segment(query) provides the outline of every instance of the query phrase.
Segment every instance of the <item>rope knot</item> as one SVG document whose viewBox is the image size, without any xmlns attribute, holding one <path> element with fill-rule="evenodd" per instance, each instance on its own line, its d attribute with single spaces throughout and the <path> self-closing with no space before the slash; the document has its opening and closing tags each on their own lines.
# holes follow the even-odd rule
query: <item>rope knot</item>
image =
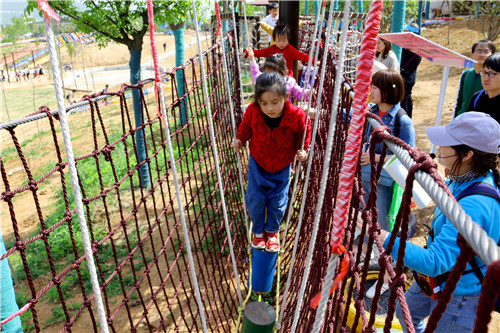
<svg viewBox="0 0 500 333">
<path fill-rule="evenodd" d="M 392 290 L 393 290 L 400 287 L 404 287 L 406 284 L 406 275 L 402 275 L 400 276 L 393 278 L 395 279 L 390 279 L 389 284 Z"/>
<path fill-rule="evenodd" d="M 86 300 L 85 300 L 83 304 L 86 308 L 90 308 L 92 305 L 92 301 L 88 299 Z M 108 320 L 109 322 L 109 319 Z"/>
<path fill-rule="evenodd" d="M 389 127 L 384 125 L 385 126 L 376 127 L 378 128 L 373 129 L 371 143 L 373 143 L 377 144 L 383 142 L 383 136 L 385 135 L 384 131 L 391 133 L 391 131 Z"/>
<path fill-rule="evenodd" d="M 53 281 L 55 285 L 59 286 L 61 283 L 61 278 L 58 276 L 55 277 L 51 280 Z"/>
<path fill-rule="evenodd" d="M 23 251 L 26 249 L 26 246 L 24 242 L 20 241 L 16 241 L 15 244 L 15 246 L 18 250 Z"/>
<path fill-rule="evenodd" d="M 106 145 L 102 150 L 104 156 L 106 161 L 110 162 L 111 160 L 111 151 L 115 150 L 115 147 L 113 146 Z"/>
<path fill-rule="evenodd" d="M 35 181 L 34 182 L 33 180 L 28 183 L 28 188 L 32 191 L 34 192 L 38 190 L 38 187 Z"/>
<path fill-rule="evenodd" d="M 11 201 L 14 196 L 14 193 L 11 191 L 6 191 L 2 193 L 0 199 L 4 201 Z"/>
<path fill-rule="evenodd" d="M 64 162 L 58 162 L 56 165 L 56 167 L 57 171 L 61 171 L 64 170 L 64 169 L 66 165 L 66 163 Z"/>
</svg>

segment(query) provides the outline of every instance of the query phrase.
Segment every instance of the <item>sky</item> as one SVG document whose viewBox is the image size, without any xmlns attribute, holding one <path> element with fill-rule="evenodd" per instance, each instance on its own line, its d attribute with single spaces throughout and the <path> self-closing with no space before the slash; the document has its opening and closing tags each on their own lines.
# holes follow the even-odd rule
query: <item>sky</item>
<svg viewBox="0 0 500 333">
<path fill-rule="evenodd" d="M 12 17 L 20 17 L 24 15 L 24 10 L 27 6 L 27 0 L 7 1 L 0 1 L 0 5 L 1 19 L 0 24 L 4 25 L 12 23 Z M 38 20 L 39 16 L 35 13 L 32 15 Z"/>
</svg>

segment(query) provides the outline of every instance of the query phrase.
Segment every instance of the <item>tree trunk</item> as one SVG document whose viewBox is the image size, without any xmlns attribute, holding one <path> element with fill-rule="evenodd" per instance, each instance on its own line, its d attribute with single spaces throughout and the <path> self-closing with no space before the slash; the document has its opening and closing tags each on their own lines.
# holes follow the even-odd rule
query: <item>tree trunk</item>
<svg viewBox="0 0 500 333">
<path fill-rule="evenodd" d="M 130 58 L 129 62 L 130 72 L 130 81 L 133 86 L 140 80 L 140 75 L 141 49 L 130 49 Z M 135 124 L 136 128 L 140 126 L 144 123 L 144 118 L 141 105 L 141 101 L 140 90 L 136 88 L 132 89 Z M 142 130 L 137 131 L 135 135 L 138 164 L 142 162 L 146 159 L 147 152 L 146 151 L 146 142 L 143 128 Z M 146 188 L 150 186 L 151 183 L 148 163 L 144 163 L 139 169 L 140 177 L 140 183 L 142 188 Z"/>
<path fill-rule="evenodd" d="M 175 66 L 177 67 L 181 66 L 184 62 L 184 23 L 174 24 L 168 24 L 173 32 L 175 40 L 175 53 L 176 57 L 175 62 Z M 179 121 L 179 125 L 183 126 L 186 124 L 189 116 L 189 113 L 186 101 L 183 99 L 180 104 Z M 185 92 L 184 81 L 184 72 L 181 70 L 177 70 L 176 73 L 177 90 L 179 98 L 183 96 Z"/>
</svg>

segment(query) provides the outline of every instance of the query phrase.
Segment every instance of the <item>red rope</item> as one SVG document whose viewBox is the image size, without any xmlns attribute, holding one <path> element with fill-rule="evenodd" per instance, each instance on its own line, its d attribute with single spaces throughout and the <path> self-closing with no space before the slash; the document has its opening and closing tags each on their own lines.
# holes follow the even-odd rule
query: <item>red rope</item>
<svg viewBox="0 0 500 333">
<path fill-rule="evenodd" d="M 150 38 L 154 68 L 155 76 L 155 82 L 154 86 L 155 100 L 158 101 L 159 99 L 158 83 L 161 82 L 159 65 L 157 47 L 156 48 L 155 31 L 154 19 L 153 0 L 147 0 L 148 18 L 149 27 L 150 33 Z M 157 104 L 157 109 L 159 117 L 162 118 L 161 113 L 160 107 L 160 103 Z"/>
<path fill-rule="evenodd" d="M 366 29 L 363 35 L 363 42 L 361 48 L 355 90 L 354 105 L 346 148 L 340 176 L 337 203 L 334 213 L 334 220 L 330 244 L 333 249 L 341 245 L 342 237 L 344 233 L 344 227 L 348 217 L 348 212 L 352 195 L 353 182 L 357 164 L 365 119 L 369 93 L 373 63 L 375 56 L 378 33 L 380 26 L 382 4 L 382 0 L 377 0 L 372 3 L 368 16 Z"/>
<path fill-rule="evenodd" d="M 477 308 L 477 314 L 473 333 L 488 332 L 488 324 L 491 319 L 491 312 L 493 311 L 497 298 L 500 297 L 500 259 L 489 264 L 488 266 L 485 278 L 482 285 L 482 291 Z"/>
</svg>

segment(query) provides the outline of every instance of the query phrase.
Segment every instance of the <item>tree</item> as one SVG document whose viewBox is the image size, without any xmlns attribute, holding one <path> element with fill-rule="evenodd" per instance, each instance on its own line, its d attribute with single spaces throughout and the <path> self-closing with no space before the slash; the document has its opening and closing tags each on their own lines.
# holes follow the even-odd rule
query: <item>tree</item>
<svg viewBox="0 0 500 333">
<path fill-rule="evenodd" d="M 78 3 L 71 1 L 50 1 L 50 6 L 63 18 L 73 22 L 77 30 L 87 33 L 96 32 L 96 39 L 100 46 L 104 47 L 111 41 L 128 46 L 130 54 L 130 81 L 133 86 L 140 80 L 140 68 L 143 39 L 148 30 L 148 18 L 146 1 L 106 1 L 86 0 Z M 174 24 L 183 22 L 190 18 L 191 1 L 168 1 L 153 1 L 155 22 Z M 140 93 L 138 89 L 133 89 L 132 93 L 136 128 L 143 124 L 143 117 L 141 108 Z M 136 143 L 138 159 L 138 163 L 144 161 L 146 157 L 144 130 L 136 131 Z M 141 186 L 147 188 L 150 184 L 150 177 L 148 165 L 144 163 L 140 169 Z M 36 1 L 29 1 L 26 10 L 28 14 L 38 7 Z"/>
<path fill-rule="evenodd" d="M 482 22 L 483 26 L 482 27 L 484 37 L 489 40 L 494 41 L 499 36 L 500 32 L 500 3 L 497 1 L 484 1 L 480 3 L 480 8 L 481 16 L 483 17 Z"/>
</svg>

